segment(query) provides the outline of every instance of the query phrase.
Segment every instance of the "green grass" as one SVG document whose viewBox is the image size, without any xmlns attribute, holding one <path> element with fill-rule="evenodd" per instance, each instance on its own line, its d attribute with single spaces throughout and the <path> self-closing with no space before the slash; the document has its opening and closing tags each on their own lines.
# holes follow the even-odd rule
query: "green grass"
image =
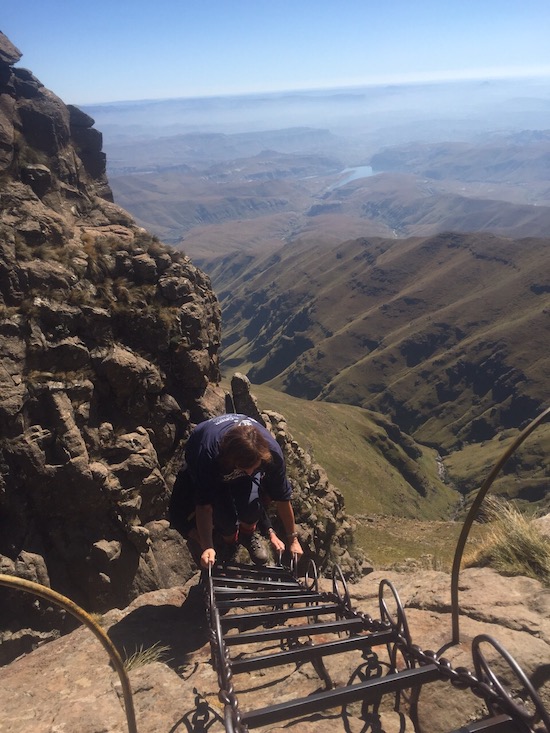
<svg viewBox="0 0 550 733">
<path fill-rule="evenodd" d="M 343 494 L 347 511 L 352 515 L 375 514 L 389 514 L 413 518 L 440 519 L 449 517 L 459 497 L 437 477 L 436 451 L 421 447 L 422 455 L 414 460 L 405 454 L 402 448 L 389 439 L 386 432 L 375 420 L 375 413 L 353 406 L 316 401 L 301 400 L 262 385 L 254 385 L 251 392 L 257 397 L 260 409 L 280 412 L 286 418 L 289 431 L 302 447 L 325 469 L 330 480 Z M 403 477 L 399 467 L 403 463 L 425 477 L 428 486 L 425 497 L 420 496 Z"/>
<path fill-rule="evenodd" d="M 465 566 L 488 566 L 505 575 L 521 575 L 537 579 L 550 586 L 550 540 L 542 534 L 536 525 L 517 510 L 514 505 L 493 497 L 486 502 L 485 514 L 489 522 L 485 536 L 481 544 L 464 561 Z"/>
<path fill-rule="evenodd" d="M 517 450 L 507 461 L 494 483 L 491 492 L 509 500 L 514 500 L 522 512 L 529 513 L 550 511 L 550 498 L 548 494 L 548 477 L 546 463 L 550 450 L 550 424 L 542 424 Z M 479 488 L 494 466 L 518 435 L 517 430 L 507 430 L 500 433 L 491 440 L 468 445 L 444 458 L 450 480 L 464 492 L 468 493 Z"/>
<path fill-rule="evenodd" d="M 407 567 L 450 571 L 459 534 L 462 527 L 461 522 L 426 521 L 386 516 L 377 516 L 359 522 L 355 534 L 356 544 L 363 549 L 375 568 L 381 569 Z M 481 539 L 486 530 L 484 525 L 474 524 L 471 531 L 467 547 Z"/>
</svg>

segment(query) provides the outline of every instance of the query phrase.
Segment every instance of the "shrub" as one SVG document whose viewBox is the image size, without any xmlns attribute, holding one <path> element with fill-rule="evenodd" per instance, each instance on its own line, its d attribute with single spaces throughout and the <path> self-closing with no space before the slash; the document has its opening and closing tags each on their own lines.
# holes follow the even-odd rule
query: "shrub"
<svg viewBox="0 0 550 733">
<path fill-rule="evenodd" d="M 489 498 L 484 514 L 490 523 L 489 532 L 480 545 L 464 562 L 466 567 L 479 566 L 488 566 L 505 575 L 524 575 L 541 581 L 550 586 L 550 542 L 533 521 L 526 518 L 511 504 L 501 499 Z"/>
</svg>

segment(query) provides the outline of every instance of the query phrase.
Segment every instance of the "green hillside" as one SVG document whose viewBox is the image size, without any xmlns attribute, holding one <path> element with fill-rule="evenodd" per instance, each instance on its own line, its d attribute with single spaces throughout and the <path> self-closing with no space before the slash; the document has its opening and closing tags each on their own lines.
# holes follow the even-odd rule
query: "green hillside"
<svg viewBox="0 0 550 733">
<path fill-rule="evenodd" d="M 356 518 L 355 541 L 376 568 L 418 565 L 422 567 L 450 570 L 464 515 L 462 497 L 452 486 L 441 481 L 436 452 L 432 449 L 417 445 L 381 415 L 357 407 L 297 399 L 263 385 L 254 385 L 252 390 L 258 400 L 260 408 L 278 411 L 287 419 L 289 432 L 326 471 L 330 481 L 343 493 L 346 510 Z M 427 488 L 423 497 L 404 477 L 413 475 Z M 471 532 L 471 543 L 484 533 L 484 525 L 475 524 Z"/>
<path fill-rule="evenodd" d="M 550 284 L 549 239 L 512 240 L 491 235 L 443 233 L 434 237 L 396 240 L 362 238 L 330 248 L 294 243 L 265 258 L 223 259 L 212 270 L 212 278 L 223 307 L 223 368 L 245 370 L 253 383 L 264 383 L 282 392 L 311 400 L 358 406 L 384 415 L 415 440 L 438 450 L 444 458 L 453 479 L 465 493 L 481 482 L 502 441 L 538 415 L 549 402 Z M 505 492 L 510 495 L 541 503 L 544 491 L 542 481 L 550 460 L 537 434 L 534 452 L 525 460 L 525 468 L 540 471 L 535 483 L 524 471 Z"/>
<path fill-rule="evenodd" d="M 420 446 L 400 431 L 396 425 L 381 415 L 357 407 L 298 399 L 262 385 L 253 385 L 253 392 L 258 399 L 260 408 L 278 411 L 287 419 L 290 433 L 326 471 L 330 480 L 344 495 L 347 510 L 355 516 L 382 514 L 413 518 L 434 519 L 449 519 L 460 502 L 460 496 L 438 478 L 437 453 L 432 449 Z"/>
</svg>

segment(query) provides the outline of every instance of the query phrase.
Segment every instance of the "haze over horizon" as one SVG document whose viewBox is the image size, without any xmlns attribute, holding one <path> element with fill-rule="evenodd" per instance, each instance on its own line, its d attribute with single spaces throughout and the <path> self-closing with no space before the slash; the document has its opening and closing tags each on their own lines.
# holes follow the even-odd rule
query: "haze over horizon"
<svg viewBox="0 0 550 733">
<path fill-rule="evenodd" d="M 453 5 L 424 0 L 412 4 L 402 0 L 382 5 L 370 1 L 337 3 L 332 0 L 279 1 L 271 4 L 249 0 L 197 2 L 120 0 L 115 4 L 102 0 L 90 5 L 73 5 L 65 0 L 30 0 L 24 5 L 3 7 L 2 30 L 24 55 L 19 65 L 29 69 L 67 103 L 84 104 L 236 95 L 467 79 L 550 77 L 550 48 L 546 39 L 550 18 L 550 4 L 543 0 L 533 0 L 529 5 L 513 0 L 476 2 L 469 0 Z"/>
</svg>

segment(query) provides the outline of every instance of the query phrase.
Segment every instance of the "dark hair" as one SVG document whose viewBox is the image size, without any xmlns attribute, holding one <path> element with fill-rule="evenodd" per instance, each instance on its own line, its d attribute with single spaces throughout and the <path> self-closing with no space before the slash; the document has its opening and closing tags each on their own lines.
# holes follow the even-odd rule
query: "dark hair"
<svg viewBox="0 0 550 733">
<path fill-rule="evenodd" d="M 236 425 L 227 430 L 220 442 L 219 451 L 219 459 L 224 470 L 230 471 L 237 467 L 242 468 L 248 468 L 259 462 L 270 462 L 272 457 L 267 440 L 254 425 Z"/>
</svg>

